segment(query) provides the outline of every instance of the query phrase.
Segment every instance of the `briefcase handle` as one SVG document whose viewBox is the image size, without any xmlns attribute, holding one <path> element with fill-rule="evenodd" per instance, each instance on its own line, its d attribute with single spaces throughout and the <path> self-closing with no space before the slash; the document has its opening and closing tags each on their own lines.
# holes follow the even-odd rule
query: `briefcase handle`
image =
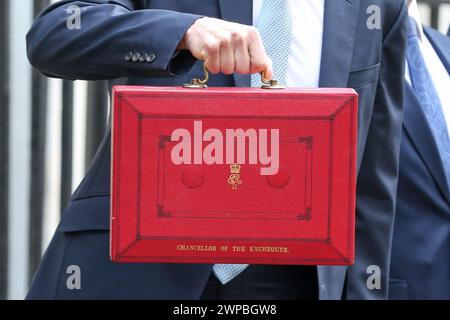
<svg viewBox="0 0 450 320">
<path fill-rule="evenodd" d="M 203 69 L 204 77 L 203 79 L 197 78 L 192 78 L 191 83 L 185 84 L 183 86 L 184 88 L 195 89 L 203 88 L 207 88 L 207 84 L 209 80 L 209 73 L 207 69 L 205 64 L 203 64 Z M 264 70 L 260 72 L 262 85 L 261 88 L 264 89 L 285 89 L 285 86 L 279 84 L 277 80 L 273 79 L 271 79 L 267 80 L 265 76 L 266 69 L 264 69 Z"/>
</svg>

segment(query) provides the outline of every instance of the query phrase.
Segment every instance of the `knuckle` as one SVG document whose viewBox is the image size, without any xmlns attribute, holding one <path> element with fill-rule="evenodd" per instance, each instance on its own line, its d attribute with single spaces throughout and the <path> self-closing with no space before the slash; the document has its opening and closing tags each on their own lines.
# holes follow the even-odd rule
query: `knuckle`
<svg viewBox="0 0 450 320">
<path fill-rule="evenodd" d="M 209 54 L 212 55 L 218 54 L 218 53 L 220 50 L 220 43 L 216 41 L 211 41 L 207 43 L 206 44 L 206 49 Z"/>
<path fill-rule="evenodd" d="M 231 40 L 234 45 L 240 45 L 244 43 L 244 38 L 242 34 L 240 32 L 236 31 L 232 31 L 230 34 L 230 36 Z"/>
<path fill-rule="evenodd" d="M 257 29 L 253 26 L 249 26 L 247 29 L 247 37 L 252 40 L 260 39 L 259 38 L 259 33 Z"/>
<path fill-rule="evenodd" d="M 230 37 L 224 36 L 222 37 L 221 37 L 219 41 L 220 47 L 221 48 L 226 48 L 230 46 L 231 41 Z"/>
</svg>

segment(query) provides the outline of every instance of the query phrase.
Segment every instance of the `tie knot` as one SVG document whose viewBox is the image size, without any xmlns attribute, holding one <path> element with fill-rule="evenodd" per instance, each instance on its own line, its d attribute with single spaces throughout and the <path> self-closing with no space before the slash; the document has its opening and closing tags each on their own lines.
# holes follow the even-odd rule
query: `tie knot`
<svg viewBox="0 0 450 320">
<path fill-rule="evenodd" d="M 408 23 L 408 37 L 414 37 L 418 38 L 418 26 L 414 18 L 410 17 L 409 16 Z"/>
</svg>

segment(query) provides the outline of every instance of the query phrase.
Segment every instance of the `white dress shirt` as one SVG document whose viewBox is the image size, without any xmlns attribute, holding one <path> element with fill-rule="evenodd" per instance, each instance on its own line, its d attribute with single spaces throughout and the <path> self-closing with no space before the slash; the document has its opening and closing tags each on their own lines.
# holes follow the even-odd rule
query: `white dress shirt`
<svg viewBox="0 0 450 320">
<path fill-rule="evenodd" d="M 287 76 L 286 80 L 289 87 L 318 87 L 319 83 L 323 36 L 324 10 L 324 0 L 284 0 L 289 2 L 292 17 L 293 29 L 293 36 L 289 58 Z M 260 12 L 263 0 L 253 0 L 253 24 L 255 27 Z"/>
<path fill-rule="evenodd" d="M 450 76 L 438 55 L 430 42 L 426 36 L 423 29 L 422 22 L 416 1 L 414 1 L 410 4 L 409 11 L 409 15 L 416 21 L 420 43 L 421 51 L 430 74 L 438 94 L 446 121 L 448 130 L 450 133 Z M 406 70 L 406 79 L 411 85 L 411 80 L 408 67 Z"/>
</svg>

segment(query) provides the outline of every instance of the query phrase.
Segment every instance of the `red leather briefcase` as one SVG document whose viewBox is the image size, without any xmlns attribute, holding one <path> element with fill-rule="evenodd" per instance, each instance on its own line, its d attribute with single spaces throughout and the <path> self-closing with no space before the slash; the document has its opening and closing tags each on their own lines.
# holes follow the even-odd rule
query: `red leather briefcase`
<svg viewBox="0 0 450 320">
<path fill-rule="evenodd" d="M 257 88 L 214 88 L 196 89 L 165 87 L 140 87 L 120 86 L 114 88 L 112 142 L 111 243 L 111 257 L 114 262 L 291 264 L 298 265 L 348 265 L 354 261 L 357 106 L 357 94 L 351 89 L 303 89 L 265 90 Z"/>
</svg>

